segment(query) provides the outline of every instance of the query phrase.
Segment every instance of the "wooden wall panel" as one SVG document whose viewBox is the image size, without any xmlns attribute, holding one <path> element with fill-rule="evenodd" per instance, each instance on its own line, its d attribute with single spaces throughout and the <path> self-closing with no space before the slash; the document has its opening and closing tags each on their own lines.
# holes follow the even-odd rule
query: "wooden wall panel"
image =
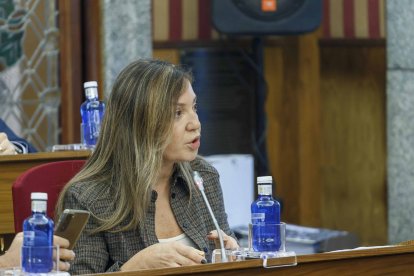
<svg viewBox="0 0 414 276">
<path fill-rule="evenodd" d="M 310 34 L 286 39 L 286 44 L 274 47 L 268 47 L 266 51 L 265 66 L 266 77 L 268 84 L 268 95 L 266 107 L 268 119 L 267 147 L 269 152 L 269 160 L 272 173 L 277 182 L 276 193 L 282 199 L 284 208 L 282 215 L 283 221 L 312 226 L 321 226 L 320 191 L 319 163 L 320 147 L 320 107 L 319 66 L 319 53 L 318 40 L 316 34 Z"/>
<path fill-rule="evenodd" d="M 296 55 L 289 53 L 288 48 L 276 47 L 268 47 L 265 51 L 265 73 L 268 87 L 268 91 L 266 103 L 267 125 L 267 148 L 268 152 L 269 166 L 275 181 L 276 185 L 275 193 L 282 201 L 283 208 L 282 213 L 282 220 L 288 222 L 299 223 L 300 207 L 297 201 L 299 192 L 298 155 L 298 133 L 297 124 L 298 120 L 297 103 L 297 93 L 290 93 L 293 89 L 292 74 L 297 69 L 292 65 L 296 63 Z"/>
<path fill-rule="evenodd" d="M 387 231 L 386 172 L 386 158 L 385 69 L 385 47 L 321 47 L 322 138 L 321 162 L 323 221 L 323 226 L 335 229 L 342 229 L 357 233 L 365 244 L 381 244 L 386 243 Z"/>
<path fill-rule="evenodd" d="M 303 79 L 302 74 L 309 70 L 306 59 L 302 62 L 298 61 L 308 51 L 300 51 L 290 44 L 286 46 L 267 47 L 266 52 L 266 73 L 269 90 L 267 101 L 268 137 L 267 145 L 271 170 L 278 183 L 277 194 L 282 198 L 284 205 L 282 217 L 286 222 L 350 231 L 358 235 L 364 245 L 387 244 L 386 160 L 385 73 L 385 46 L 373 46 L 369 47 L 353 46 L 320 47 L 320 103 L 311 99 L 305 100 L 306 83 L 317 87 L 318 75 L 314 75 L 315 82 Z M 320 144 L 306 145 L 310 141 L 306 138 L 316 138 L 320 130 Z M 312 170 L 318 170 L 320 179 L 315 175 L 312 180 L 307 181 L 307 177 L 312 176 Z M 316 116 L 320 116 L 319 131 Z M 310 119 L 303 128 L 301 124 Z"/>
<path fill-rule="evenodd" d="M 321 124 L 320 118 L 321 110 L 320 79 L 320 73 L 319 46 L 316 32 L 311 34 L 303 35 L 298 37 L 298 68 L 297 79 L 293 80 L 298 84 L 296 93 L 299 95 L 298 110 L 298 115 L 299 119 L 298 126 L 299 131 L 298 136 L 298 142 L 300 166 L 299 170 L 300 180 L 300 195 L 299 199 L 300 209 L 300 223 L 312 226 L 321 226 L 320 198 L 322 193 L 321 189 L 320 174 L 320 158 Z"/>
<path fill-rule="evenodd" d="M 153 58 L 162 60 L 167 61 L 174 64 L 180 64 L 180 54 L 178 49 L 153 49 Z"/>
</svg>

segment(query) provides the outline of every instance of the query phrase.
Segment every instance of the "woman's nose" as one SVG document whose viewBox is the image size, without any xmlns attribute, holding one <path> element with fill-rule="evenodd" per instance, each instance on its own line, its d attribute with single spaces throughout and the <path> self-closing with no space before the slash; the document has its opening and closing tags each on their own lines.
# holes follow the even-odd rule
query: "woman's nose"
<svg viewBox="0 0 414 276">
<path fill-rule="evenodd" d="M 198 118 L 198 116 L 195 112 L 194 115 L 192 119 L 190 121 L 187 126 L 187 130 L 191 131 L 195 130 L 199 130 L 201 128 L 201 124 Z"/>
</svg>

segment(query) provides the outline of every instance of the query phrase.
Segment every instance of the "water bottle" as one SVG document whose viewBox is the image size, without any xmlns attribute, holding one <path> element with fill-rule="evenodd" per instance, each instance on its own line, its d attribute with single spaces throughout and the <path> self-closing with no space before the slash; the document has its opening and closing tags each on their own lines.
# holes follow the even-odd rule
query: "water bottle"
<svg viewBox="0 0 414 276">
<path fill-rule="evenodd" d="M 33 273 L 46 273 L 52 271 L 53 267 L 53 240 L 54 222 L 46 216 L 47 200 L 47 193 L 31 193 L 31 201 L 32 215 L 23 221 L 23 243 L 21 259 L 22 257 L 22 268 L 24 272 Z"/>
<path fill-rule="evenodd" d="M 280 203 L 272 197 L 272 176 L 263 176 L 257 178 L 258 192 L 258 198 L 251 205 L 252 236 L 252 246 L 254 251 L 263 252 L 267 252 L 278 251 L 281 245 L 280 230 Z"/>
<path fill-rule="evenodd" d="M 82 119 L 82 126 L 83 143 L 89 148 L 94 148 L 98 139 L 101 125 L 105 109 L 105 105 L 104 102 L 98 100 L 98 96 L 97 81 L 84 82 L 85 97 L 86 95 L 86 101 L 82 103 L 80 110 Z"/>
</svg>

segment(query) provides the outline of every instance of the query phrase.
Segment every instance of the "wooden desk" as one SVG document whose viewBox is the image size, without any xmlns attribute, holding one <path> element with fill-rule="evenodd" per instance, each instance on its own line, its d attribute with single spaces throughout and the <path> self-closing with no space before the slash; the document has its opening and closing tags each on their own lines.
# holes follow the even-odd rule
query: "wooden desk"
<svg viewBox="0 0 414 276">
<path fill-rule="evenodd" d="M 60 152 L 45 152 L 29 154 L 0 156 L 0 235 L 3 234 L 14 233 L 14 222 L 12 198 L 12 193 L 11 188 L 14 181 L 25 171 L 35 166 L 49 162 L 78 159 L 86 159 L 90 156 L 90 151 L 62 151 Z"/>
<path fill-rule="evenodd" d="M 101 274 L 106 276 L 117 275 L 121 276 L 144 275 L 150 276 L 161 275 L 216 275 L 225 276 L 236 275 L 301 275 L 371 275 L 414 275 L 414 245 L 397 246 L 381 248 L 374 248 L 359 250 L 352 250 L 337 252 L 297 256 L 297 266 L 270 268 L 262 268 L 262 260 L 251 260 L 238 262 L 200 265 L 185 267 L 147 270 Z M 268 264 L 271 265 L 271 260 Z"/>
</svg>

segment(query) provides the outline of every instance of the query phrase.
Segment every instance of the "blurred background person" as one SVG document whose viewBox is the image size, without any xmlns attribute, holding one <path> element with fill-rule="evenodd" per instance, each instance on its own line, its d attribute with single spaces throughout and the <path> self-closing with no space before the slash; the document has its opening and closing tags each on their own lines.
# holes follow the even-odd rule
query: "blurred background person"
<svg viewBox="0 0 414 276">
<path fill-rule="evenodd" d="M 0 120 L 0 155 L 15 154 L 20 154 L 37 152 L 36 148 L 35 148 L 28 142 L 24 139 L 16 135 L 7 125 L 1 118 Z"/>
</svg>

